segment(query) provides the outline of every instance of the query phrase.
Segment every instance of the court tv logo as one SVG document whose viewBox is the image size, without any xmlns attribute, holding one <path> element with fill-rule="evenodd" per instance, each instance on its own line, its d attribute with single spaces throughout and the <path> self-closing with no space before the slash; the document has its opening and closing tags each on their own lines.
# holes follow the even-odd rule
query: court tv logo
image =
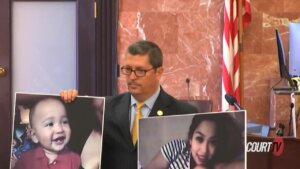
<svg viewBox="0 0 300 169">
<path fill-rule="evenodd" d="M 282 138 L 281 137 L 277 137 L 271 142 L 265 141 L 247 142 L 246 149 L 247 152 L 272 152 L 274 156 L 280 156 L 282 154 L 284 147 L 284 142 Z"/>
</svg>

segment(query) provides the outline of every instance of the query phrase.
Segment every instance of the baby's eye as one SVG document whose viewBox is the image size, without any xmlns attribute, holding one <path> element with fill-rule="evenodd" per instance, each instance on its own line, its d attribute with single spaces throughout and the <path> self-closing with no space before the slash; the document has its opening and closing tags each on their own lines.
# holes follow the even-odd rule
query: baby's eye
<svg viewBox="0 0 300 169">
<path fill-rule="evenodd" d="M 52 122 L 48 122 L 50 123 L 46 123 L 45 127 L 51 127 L 55 124 Z"/>
<path fill-rule="evenodd" d="M 61 121 L 63 122 L 61 123 L 65 124 L 69 124 L 69 123 L 68 119 L 65 119 Z"/>
</svg>

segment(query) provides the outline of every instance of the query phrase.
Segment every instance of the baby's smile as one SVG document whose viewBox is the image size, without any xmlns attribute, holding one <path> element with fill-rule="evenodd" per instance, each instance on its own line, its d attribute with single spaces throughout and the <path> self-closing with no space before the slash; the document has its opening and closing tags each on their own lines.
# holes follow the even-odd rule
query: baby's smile
<svg viewBox="0 0 300 169">
<path fill-rule="evenodd" d="M 61 145 L 59 144 L 63 144 L 66 137 L 65 136 L 62 136 L 58 137 L 54 139 L 53 138 L 53 142 L 56 142 L 54 143 Z"/>
</svg>

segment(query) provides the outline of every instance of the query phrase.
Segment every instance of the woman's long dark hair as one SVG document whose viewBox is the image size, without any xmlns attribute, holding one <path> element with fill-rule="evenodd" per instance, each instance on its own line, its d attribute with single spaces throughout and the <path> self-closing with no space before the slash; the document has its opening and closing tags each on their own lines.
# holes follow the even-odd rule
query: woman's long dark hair
<svg viewBox="0 0 300 169">
<path fill-rule="evenodd" d="M 206 121 L 210 121 L 215 123 L 216 125 L 216 149 L 214 154 L 208 166 L 220 163 L 224 163 L 229 162 L 235 159 L 242 153 L 243 149 L 243 141 L 242 130 L 232 116 L 228 113 L 220 113 L 218 114 L 203 114 L 195 115 L 192 120 L 191 124 L 189 128 L 187 144 L 189 150 L 191 145 L 190 146 L 189 140 L 191 140 L 194 132 L 201 122 Z M 193 164 L 193 158 L 191 158 L 191 168 Z"/>
</svg>

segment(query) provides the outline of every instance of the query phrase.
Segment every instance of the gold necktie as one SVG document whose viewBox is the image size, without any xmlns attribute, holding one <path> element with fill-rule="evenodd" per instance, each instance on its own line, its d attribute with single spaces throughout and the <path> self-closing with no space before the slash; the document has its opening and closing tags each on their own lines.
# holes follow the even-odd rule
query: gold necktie
<svg viewBox="0 0 300 169">
<path fill-rule="evenodd" d="M 136 105 L 136 112 L 135 117 L 132 128 L 131 133 L 132 137 L 132 141 L 134 145 L 136 144 L 138 137 L 138 123 L 139 119 L 143 117 L 141 109 L 144 105 L 144 103 L 142 102 L 137 102 Z"/>
</svg>

